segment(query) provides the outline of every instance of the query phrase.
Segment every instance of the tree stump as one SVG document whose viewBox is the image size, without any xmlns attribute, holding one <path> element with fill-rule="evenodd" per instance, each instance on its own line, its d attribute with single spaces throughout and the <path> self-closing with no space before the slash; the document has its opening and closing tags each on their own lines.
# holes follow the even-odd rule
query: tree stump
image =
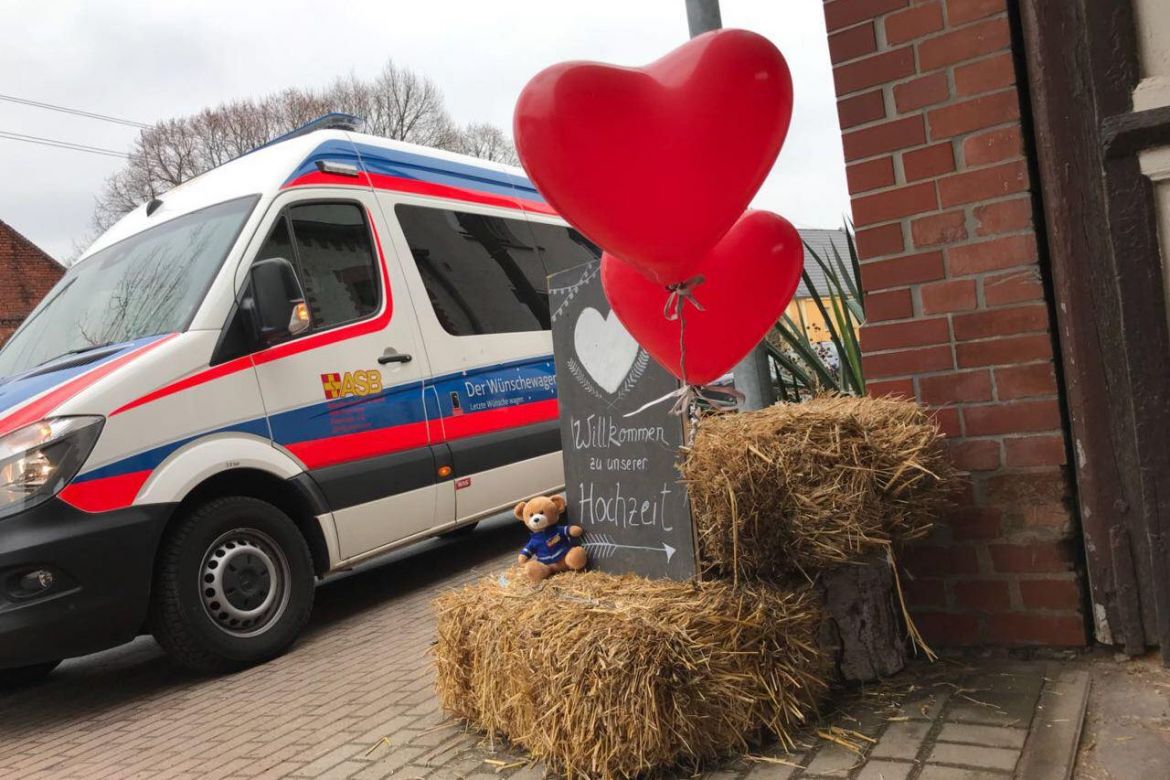
<svg viewBox="0 0 1170 780">
<path fill-rule="evenodd" d="M 866 682 L 897 673 L 905 667 L 908 648 L 892 570 L 884 555 L 865 558 L 855 564 L 845 565 L 821 574 L 817 584 L 826 615 L 818 638 L 822 648 L 836 659 L 836 666 L 841 677 L 847 682 Z"/>
</svg>

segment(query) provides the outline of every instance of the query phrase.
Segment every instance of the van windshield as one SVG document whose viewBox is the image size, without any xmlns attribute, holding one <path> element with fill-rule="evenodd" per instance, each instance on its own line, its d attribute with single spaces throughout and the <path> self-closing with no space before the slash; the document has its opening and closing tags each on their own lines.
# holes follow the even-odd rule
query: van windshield
<svg viewBox="0 0 1170 780">
<path fill-rule="evenodd" d="M 62 356 L 148 336 L 185 330 L 258 198 L 250 196 L 209 207 L 174 219 L 134 235 L 95 254 L 70 269 L 0 351 L 0 378 L 21 373 Z"/>
</svg>

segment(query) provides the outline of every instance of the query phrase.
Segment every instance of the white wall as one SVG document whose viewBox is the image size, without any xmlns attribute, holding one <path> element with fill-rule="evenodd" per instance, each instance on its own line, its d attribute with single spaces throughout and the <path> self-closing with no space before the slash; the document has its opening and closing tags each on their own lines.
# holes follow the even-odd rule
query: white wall
<svg viewBox="0 0 1170 780">
<path fill-rule="evenodd" d="M 1170 0 L 1135 0 L 1142 78 L 1133 95 L 1135 112 L 1170 105 Z M 1160 227 L 1165 287 L 1170 300 L 1170 268 L 1165 261 L 1170 255 L 1170 146 L 1143 152 L 1140 158 L 1142 170 L 1155 184 Z"/>
</svg>

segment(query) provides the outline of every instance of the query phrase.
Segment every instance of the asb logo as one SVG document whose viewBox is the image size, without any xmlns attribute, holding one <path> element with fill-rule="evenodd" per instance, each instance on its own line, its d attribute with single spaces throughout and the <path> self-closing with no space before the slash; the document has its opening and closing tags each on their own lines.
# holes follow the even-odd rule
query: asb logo
<svg viewBox="0 0 1170 780">
<path fill-rule="evenodd" d="M 322 385 L 326 399 L 332 400 L 348 396 L 364 396 L 378 393 L 383 389 L 381 372 L 377 370 L 360 370 L 346 373 L 333 372 L 320 375 Z"/>
</svg>

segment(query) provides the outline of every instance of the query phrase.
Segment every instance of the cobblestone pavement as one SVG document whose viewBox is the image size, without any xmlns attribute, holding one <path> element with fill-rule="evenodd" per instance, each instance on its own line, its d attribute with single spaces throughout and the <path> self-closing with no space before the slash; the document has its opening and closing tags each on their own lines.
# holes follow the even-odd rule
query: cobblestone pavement
<svg viewBox="0 0 1170 780">
<path fill-rule="evenodd" d="M 173 670 L 152 639 L 66 663 L 43 685 L 0 694 L 0 777 L 127 777 L 512 778 L 520 780 L 543 777 L 542 769 L 505 750 L 497 750 L 443 718 L 434 695 L 429 650 L 435 625 L 428 605 L 436 593 L 508 563 L 525 532 L 511 520 L 491 522 L 468 538 L 432 542 L 399 554 L 387 565 L 360 572 L 319 589 L 313 618 L 304 638 L 283 658 L 229 677 L 200 680 Z M 711 778 L 746 780 L 842 776 L 859 780 L 971 780 L 1009 777 L 1016 766 L 1045 681 L 1045 664 L 1001 661 L 972 668 L 952 662 L 939 663 L 855 695 L 792 754 L 764 752 L 708 773 Z"/>
</svg>

